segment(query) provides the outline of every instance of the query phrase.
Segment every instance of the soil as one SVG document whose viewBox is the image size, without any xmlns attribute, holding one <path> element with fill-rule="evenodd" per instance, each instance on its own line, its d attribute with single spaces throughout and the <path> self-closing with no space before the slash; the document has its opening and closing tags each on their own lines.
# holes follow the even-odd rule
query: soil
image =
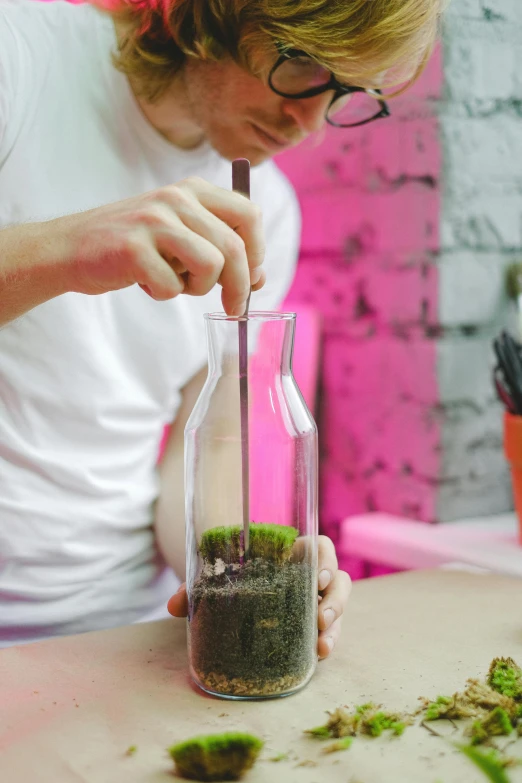
<svg viewBox="0 0 522 783">
<path fill-rule="evenodd" d="M 219 575 L 201 575 L 194 585 L 191 593 L 190 622 L 190 648 L 191 664 L 198 679 L 205 688 L 225 695 L 248 696 L 268 696 L 288 692 L 303 684 L 313 670 L 317 659 L 316 648 L 317 624 L 316 576 L 312 567 L 304 563 L 273 564 L 260 559 L 244 563 L 239 570 L 228 569 Z"/>
</svg>

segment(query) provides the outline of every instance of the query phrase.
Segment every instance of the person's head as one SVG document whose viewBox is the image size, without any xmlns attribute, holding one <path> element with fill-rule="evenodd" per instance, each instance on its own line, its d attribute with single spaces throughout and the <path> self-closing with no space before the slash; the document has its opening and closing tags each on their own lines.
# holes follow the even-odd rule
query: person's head
<svg viewBox="0 0 522 783">
<path fill-rule="evenodd" d="M 444 0 L 92 0 L 108 9 L 117 23 L 126 31 L 113 64 L 128 76 L 138 97 L 152 104 L 163 100 L 173 88 L 184 95 L 190 119 L 225 158 L 248 157 L 254 165 L 279 151 L 264 135 L 263 131 L 292 146 L 324 125 L 325 114 L 333 95 L 331 90 L 309 98 L 292 99 L 275 93 L 267 83 L 271 69 L 284 51 L 297 50 L 305 53 L 344 84 L 370 88 L 399 85 L 416 78 L 426 63 L 435 41 Z"/>
</svg>

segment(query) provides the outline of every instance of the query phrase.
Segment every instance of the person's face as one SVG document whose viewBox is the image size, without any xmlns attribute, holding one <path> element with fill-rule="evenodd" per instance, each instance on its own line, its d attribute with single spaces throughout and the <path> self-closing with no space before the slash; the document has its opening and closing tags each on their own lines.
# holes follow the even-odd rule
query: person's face
<svg viewBox="0 0 522 783">
<path fill-rule="evenodd" d="M 251 75 L 231 60 L 210 62 L 189 59 L 185 64 L 182 75 L 185 98 L 187 102 L 191 120 L 195 123 L 219 154 L 229 160 L 239 157 L 248 158 L 252 165 L 257 165 L 286 148 L 296 145 L 309 135 L 323 128 L 325 113 L 332 96 L 331 92 L 305 99 L 290 99 L 279 96 L 272 91 L 264 80 Z"/>
</svg>

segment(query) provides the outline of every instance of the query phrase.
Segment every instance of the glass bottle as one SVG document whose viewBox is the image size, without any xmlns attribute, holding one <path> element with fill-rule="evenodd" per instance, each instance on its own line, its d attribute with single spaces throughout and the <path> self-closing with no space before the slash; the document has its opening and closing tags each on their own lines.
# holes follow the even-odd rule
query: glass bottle
<svg viewBox="0 0 522 783">
<path fill-rule="evenodd" d="M 192 678 L 206 692 L 232 699 L 261 699 L 291 694 L 309 682 L 317 662 L 317 483 L 318 463 L 317 428 L 292 375 L 292 356 L 296 315 L 292 313 L 250 312 L 246 320 L 217 313 L 205 315 L 209 356 L 209 375 L 185 428 L 185 469 L 189 664 Z M 241 441 L 239 334 L 241 320 L 247 334 L 248 448 L 248 516 L 244 519 Z M 245 540 L 245 520 L 250 519 Z"/>
</svg>

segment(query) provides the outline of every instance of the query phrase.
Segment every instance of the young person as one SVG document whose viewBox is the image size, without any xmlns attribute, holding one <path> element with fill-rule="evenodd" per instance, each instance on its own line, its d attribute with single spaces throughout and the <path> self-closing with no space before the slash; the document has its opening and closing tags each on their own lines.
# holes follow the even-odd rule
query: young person
<svg viewBox="0 0 522 783">
<path fill-rule="evenodd" d="M 152 618 L 176 587 L 184 571 L 183 429 L 205 377 L 206 349 L 202 313 L 223 307 L 230 314 L 241 314 L 250 288 L 256 309 L 277 309 L 291 284 L 298 248 L 299 216 L 295 193 L 270 158 L 330 123 L 344 128 L 384 117 L 390 112 L 379 89 L 402 74 L 420 72 L 436 39 L 440 0 L 352 0 L 348 3 L 300 0 L 116 0 L 109 6 L 26 0 L 0 0 L 0 577 L 0 644 L 10 644 Z M 351 582 L 338 568 L 332 541 L 320 537 L 319 655 L 326 658 L 336 641 Z M 246 156 L 252 163 L 252 202 L 230 190 L 230 160 Z M 163 461 L 157 466 L 158 447 L 165 423 L 174 422 Z M 168 603 L 172 615 L 186 612 L 184 586 Z"/>
</svg>

